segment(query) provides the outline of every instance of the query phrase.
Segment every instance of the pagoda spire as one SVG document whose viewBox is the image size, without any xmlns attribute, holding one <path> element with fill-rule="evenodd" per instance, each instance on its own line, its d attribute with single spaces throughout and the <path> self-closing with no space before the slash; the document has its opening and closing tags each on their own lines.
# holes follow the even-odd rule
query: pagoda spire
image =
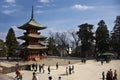
<svg viewBox="0 0 120 80">
<path fill-rule="evenodd" d="M 34 7 L 32 6 L 31 18 L 31 20 L 34 19 Z"/>
</svg>

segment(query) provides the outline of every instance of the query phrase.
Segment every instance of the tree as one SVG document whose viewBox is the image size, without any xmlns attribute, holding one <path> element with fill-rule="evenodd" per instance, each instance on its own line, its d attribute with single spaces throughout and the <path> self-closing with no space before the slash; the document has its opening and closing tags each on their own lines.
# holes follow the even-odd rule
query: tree
<svg viewBox="0 0 120 80">
<path fill-rule="evenodd" d="M 50 37 L 48 39 L 48 52 L 49 50 L 48 54 L 51 55 L 59 55 L 57 50 L 56 47 L 55 43 L 54 39 L 55 41 L 53 33 L 50 33 Z"/>
<path fill-rule="evenodd" d="M 104 21 L 105 20 L 101 20 L 98 24 L 98 27 L 96 31 L 96 36 L 95 34 L 96 38 L 96 51 L 100 53 L 103 53 L 109 50 L 109 32 L 107 28 L 107 26 Z"/>
<path fill-rule="evenodd" d="M 59 49 L 60 55 L 61 57 L 69 54 L 69 50 L 70 44 L 69 45 L 70 40 L 68 34 L 67 36 L 67 32 L 62 32 L 64 33 L 56 33 L 56 43 Z"/>
<path fill-rule="evenodd" d="M 55 54 L 53 55 L 58 54 L 61 56 L 61 57 L 67 55 L 68 54 L 69 44 L 69 40 L 70 40 L 68 36 L 67 37 L 67 33 L 63 32 L 64 33 L 55 32 L 57 33 L 50 33 L 49 42 L 49 49 L 50 51 L 48 52 Z M 67 54 L 66 55 L 66 53 L 67 53 Z"/>
<path fill-rule="evenodd" d="M 18 46 L 18 42 L 17 42 L 13 28 L 10 28 L 7 34 L 6 38 L 6 42 L 5 42 L 8 49 L 8 56 L 12 56 L 10 57 L 15 56 L 16 56 L 16 47 Z"/>
<path fill-rule="evenodd" d="M 111 44 L 114 51 L 118 53 L 119 56 L 120 54 L 120 16 L 117 16 L 115 22 L 115 26 L 114 24 L 113 30 L 111 34 Z"/>
<path fill-rule="evenodd" d="M 73 32 L 70 32 L 71 37 L 72 35 L 73 40 L 71 40 L 72 46 L 72 47 L 74 50 L 74 54 L 71 55 L 73 56 L 80 56 L 80 47 L 79 49 L 80 45 L 79 42 L 80 44 L 80 40 L 76 32 L 75 31 L 71 31 Z"/>
<path fill-rule="evenodd" d="M 4 41 L 0 39 L 0 56 L 6 56 L 7 50 L 7 48 Z"/>
<path fill-rule="evenodd" d="M 77 34 L 81 42 L 81 47 L 82 57 L 86 57 L 87 56 L 86 52 L 90 50 L 91 50 L 93 42 L 93 38 L 94 40 L 92 29 L 93 29 L 93 25 L 86 23 L 84 24 L 82 24 L 78 26 L 79 28 L 79 32 L 78 30 Z"/>
</svg>

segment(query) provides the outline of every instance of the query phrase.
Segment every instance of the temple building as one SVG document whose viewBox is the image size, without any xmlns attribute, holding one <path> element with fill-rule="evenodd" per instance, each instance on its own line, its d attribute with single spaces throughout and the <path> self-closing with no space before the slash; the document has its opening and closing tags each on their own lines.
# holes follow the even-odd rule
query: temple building
<svg viewBox="0 0 120 80">
<path fill-rule="evenodd" d="M 41 59 L 44 58 L 44 55 L 43 55 L 47 49 L 45 42 L 47 37 L 42 36 L 40 31 L 39 33 L 38 30 L 42 30 L 47 28 L 44 26 L 43 26 L 37 22 L 36 22 L 34 18 L 34 13 L 33 8 L 32 6 L 32 11 L 31 18 L 28 22 L 23 25 L 17 28 L 27 31 L 23 33 L 24 35 L 17 38 L 25 41 L 17 48 L 20 50 L 20 56 L 22 59 L 30 61 L 31 60 Z"/>
</svg>

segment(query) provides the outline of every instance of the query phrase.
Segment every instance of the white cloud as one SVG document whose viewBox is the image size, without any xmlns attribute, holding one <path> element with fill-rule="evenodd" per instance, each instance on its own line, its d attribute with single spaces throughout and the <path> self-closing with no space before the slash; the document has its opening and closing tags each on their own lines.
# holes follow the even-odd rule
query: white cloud
<svg viewBox="0 0 120 80">
<path fill-rule="evenodd" d="M 72 6 L 73 9 L 81 10 L 85 10 L 92 9 L 95 7 L 91 6 L 84 5 L 78 4 L 74 4 L 76 5 Z"/>
<path fill-rule="evenodd" d="M 15 3 L 17 1 L 13 0 L 5 0 L 5 2 L 10 3 Z"/>
<path fill-rule="evenodd" d="M 5 10 L 3 11 L 1 12 L 8 15 L 11 14 L 15 12 L 15 10 Z"/>
<path fill-rule="evenodd" d="M 39 2 L 44 3 L 49 3 L 51 1 L 49 0 L 38 0 Z"/>
<path fill-rule="evenodd" d="M 14 4 L 10 4 L 8 5 L 3 5 L 0 7 L 5 8 L 16 7 L 18 5 Z"/>
<path fill-rule="evenodd" d="M 7 5 L 2 5 L 2 8 L 9 8 L 11 6 Z"/>
<path fill-rule="evenodd" d="M 34 12 L 38 14 L 43 13 L 43 11 L 37 10 L 38 11 Z"/>
<path fill-rule="evenodd" d="M 38 5 L 35 6 L 38 8 L 42 8 L 44 6 Z"/>
</svg>

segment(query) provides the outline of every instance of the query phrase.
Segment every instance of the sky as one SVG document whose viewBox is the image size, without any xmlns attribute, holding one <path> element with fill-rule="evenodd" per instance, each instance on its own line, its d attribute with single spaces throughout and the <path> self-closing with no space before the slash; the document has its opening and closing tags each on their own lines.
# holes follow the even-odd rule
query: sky
<svg viewBox="0 0 120 80">
<path fill-rule="evenodd" d="M 79 30 L 78 25 L 86 23 L 93 24 L 94 26 L 94 32 L 98 26 L 99 25 L 97 25 L 100 20 L 104 20 L 109 30 L 111 31 L 114 26 L 115 23 L 114 22 L 116 18 L 116 16 L 120 16 L 120 0 L 0 0 L 0 39 L 5 40 L 6 35 L 11 27 L 14 29 L 16 36 L 17 37 L 22 35 L 24 31 L 17 28 L 18 27 L 24 24 L 30 20 L 31 16 L 32 5 L 33 7 L 34 5 L 34 19 L 42 25 L 47 27 L 47 29 L 42 30 L 42 35 L 49 36 L 49 32 L 62 32 L 73 31 L 77 31 Z"/>
</svg>

